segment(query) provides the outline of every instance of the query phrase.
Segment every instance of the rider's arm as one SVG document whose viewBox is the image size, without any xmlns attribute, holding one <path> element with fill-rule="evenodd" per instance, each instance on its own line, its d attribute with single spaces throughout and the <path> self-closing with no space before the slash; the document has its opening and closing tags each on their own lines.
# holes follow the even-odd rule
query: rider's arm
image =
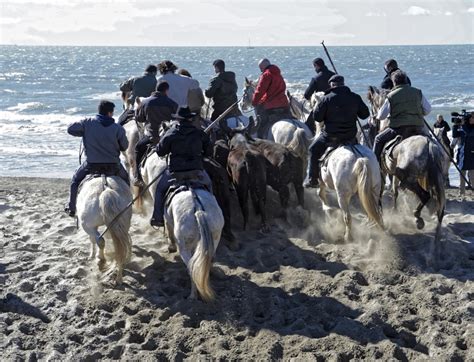
<svg viewBox="0 0 474 362">
<path fill-rule="evenodd" d="M 203 152 L 203 156 L 206 157 L 211 157 L 213 152 L 212 145 L 209 137 L 206 133 L 202 131 L 202 138 Z"/>
<path fill-rule="evenodd" d="M 85 129 L 83 121 L 79 121 L 81 122 L 75 122 L 69 125 L 67 129 L 68 134 L 78 137 L 82 137 L 84 134 Z"/>
<path fill-rule="evenodd" d="M 431 112 L 431 108 L 432 109 L 430 104 L 423 94 L 422 95 L 422 103 L 423 115 L 427 115 Z"/>
<path fill-rule="evenodd" d="M 146 122 L 146 115 L 145 108 L 146 108 L 143 104 L 143 103 L 139 105 L 135 112 L 135 117 L 137 122 L 144 123 Z"/>
<path fill-rule="evenodd" d="M 120 126 L 120 128 L 118 134 L 118 139 L 119 147 L 120 151 L 124 151 L 128 148 L 129 142 L 126 136 L 126 133 L 124 128 Z"/>
<path fill-rule="evenodd" d="M 215 94 L 221 85 L 221 80 L 217 77 L 215 77 L 210 80 L 209 86 L 205 91 L 205 93 L 206 97 L 210 98 L 214 97 Z"/>
<path fill-rule="evenodd" d="M 316 82 L 314 78 L 312 78 L 309 85 L 304 93 L 304 97 L 306 100 L 310 100 L 312 95 L 316 90 Z"/>
<path fill-rule="evenodd" d="M 321 122 L 325 120 L 327 111 L 327 100 L 325 99 L 323 99 L 315 108 L 313 111 L 312 116 L 313 114 L 313 120 L 317 122 Z"/>
<path fill-rule="evenodd" d="M 119 89 L 124 92 L 129 92 L 133 90 L 134 77 L 129 79 L 121 83 Z"/>
<path fill-rule="evenodd" d="M 383 120 L 387 118 L 389 116 L 390 112 L 390 103 L 388 99 L 386 99 L 383 105 L 379 110 L 376 118 L 379 120 Z"/>
<path fill-rule="evenodd" d="M 360 119 L 365 119 L 370 116 L 370 112 L 367 106 L 363 101 L 361 97 L 359 95 L 359 106 L 358 110 L 357 115 Z"/>
<path fill-rule="evenodd" d="M 252 106 L 256 106 L 260 104 L 263 97 L 267 91 L 271 83 L 271 75 L 268 73 L 263 73 L 259 81 L 252 99 Z"/>
<path fill-rule="evenodd" d="M 157 145 L 156 150 L 157 154 L 161 157 L 165 156 L 171 152 L 171 145 L 170 138 L 168 132 L 167 132 Z"/>
</svg>

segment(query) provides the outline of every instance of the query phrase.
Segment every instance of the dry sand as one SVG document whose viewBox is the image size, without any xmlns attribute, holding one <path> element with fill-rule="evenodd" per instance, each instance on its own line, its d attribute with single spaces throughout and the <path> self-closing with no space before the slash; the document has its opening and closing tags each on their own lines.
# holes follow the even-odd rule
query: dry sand
<svg viewBox="0 0 474 362">
<path fill-rule="evenodd" d="M 211 304 L 185 299 L 189 293 L 190 281 L 178 254 L 168 254 L 164 235 L 147 227 L 147 220 L 135 214 L 132 221 L 133 256 L 125 271 L 123 287 L 112 288 L 110 274 L 100 275 L 94 263 L 87 260 L 89 241 L 84 232 L 76 230 L 74 221 L 61 212 L 67 196 L 68 181 L 58 179 L 0 178 L 0 355 L 2 360 L 93 360 L 97 359 L 152 360 L 212 359 L 219 360 L 347 360 L 351 359 L 474 360 L 473 306 L 474 292 L 474 203 L 471 195 L 462 203 L 455 196 L 458 190 L 451 190 L 443 230 L 442 266 L 437 272 L 427 265 L 427 256 L 435 224 L 430 220 L 422 233 L 414 229 L 412 218 L 385 211 L 384 219 L 395 236 L 389 237 L 367 228 L 360 213 L 354 218 L 356 241 L 350 245 L 338 242 L 342 229 L 334 221 L 326 222 L 316 199 L 312 202 L 311 228 L 295 228 L 280 219 L 273 218 L 271 234 L 261 235 L 254 224 L 249 231 L 236 233 L 242 245 L 240 251 L 230 251 L 223 243 L 219 246 L 211 278 L 218 299 Z M 274 196 L 269 201 L 269 210 L 278 210 Z M 234 230 L 240 230 L 240 217 L 236 214 Z"/>
</svg>

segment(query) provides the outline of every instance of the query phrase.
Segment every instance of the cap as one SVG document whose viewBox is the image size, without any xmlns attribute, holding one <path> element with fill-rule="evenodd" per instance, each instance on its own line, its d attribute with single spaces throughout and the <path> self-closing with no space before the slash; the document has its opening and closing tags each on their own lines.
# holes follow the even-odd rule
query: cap
<svg viewBox="0 0 474 362">
<path fill-rule="evenodd" d="M 328 82 L 331 83 L 344 83 L 344 77 L 338 74 L 333 75 L 331 78 L 330 78 Z"/>
</svg>

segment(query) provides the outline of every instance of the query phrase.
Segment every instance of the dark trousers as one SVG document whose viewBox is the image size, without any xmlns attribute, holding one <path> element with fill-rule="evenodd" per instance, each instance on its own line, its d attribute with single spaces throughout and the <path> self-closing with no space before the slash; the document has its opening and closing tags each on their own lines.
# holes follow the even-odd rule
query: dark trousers
<svg viewBox="0 0 474 362">
<path fill-rule="evenodd" d="M 262 139 L 266 139 L 268 134 L 269 130 L 273 124 L 280 120 L 284 119 L 291 118 L 289 108 L 287 107 L 281 107 L 283 108 L 266 109 L 266 110 L 262 108 L 258 109 L 259 122 L 257 132 L 257 137 Z"/>
<path fill-rule="evenodd" d="M 424 135 L 425 133 L 423 127 L 415 126 L 403 126 L 396 128 L 388 128 L 378 134 L 375 138 L 373 147 L 373 151 L 377 158 L 380 164 L 381 159 L 381 155 L 384 147 L 389 141 L 394 139 L 397 135 L 401 135 L 404 139 L 414 135 Z"/>
<path fill-rule="evenodd" d="M 153 143 L 153 140 L 151 136 L 144 135 L 137 143 L 135 147 L 136 170 L 136 172 L 137 176 L 141 178 L 140 167 L 140 163 L 144 156 L 147 151 L 148 145 Z"/>
<path fill-rule="evenodd" d="M 331 141 L 327 133 L 323 132 L 315 139 L 314 139 L 309 147 L 309 158 L 307 174 L 309 179 L 316 180 L 319 178 L 319 159 L 323 156 Z"/>
<path fill-rule="evenodd" d="M 156 220 L 163 220 L 164 212 L 165 201 L 165 197 L 169 187 L 176 181 L 172 173 L 171 174 L 167 168 L 163 174 L 158 181 L 157 187 L 155 192 L 154 207 L 153 214 L 152 218 Z M 197 180 L 205 186 L 209 190 L 212 192 L 212 182 L 208 175 L 206 171 L 202 170 L 197 170 Z"/>
<path fill-rule="evenodd" d="M 89 163 L 85 161 L 77 168 L 72 178 L 70 186 L 70 194 L 68 206 L 69 210 L 75 212 L 76 210 L 77 193 L 78 193 L 79 186 L 84 179 L 88 174 L 92 174 L 97 173 L 104 174 L 108 176 L 119 176 L 130 186 L 129 176 L 127 172 L 121 163 L 115 164 L 97 164 Z"/>
</svg>

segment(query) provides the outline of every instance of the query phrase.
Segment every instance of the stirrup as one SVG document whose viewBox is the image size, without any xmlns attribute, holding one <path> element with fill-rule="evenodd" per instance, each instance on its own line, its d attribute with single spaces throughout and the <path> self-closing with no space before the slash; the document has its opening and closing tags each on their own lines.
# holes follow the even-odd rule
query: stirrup
<svg viewBox="0 0 474 362">
<path fill-rule="evenodd" d="M 64 209 L 64 211 L 67 215 L 71 217 L 75 217 L 76 215 L 75 216 L 75 211 L 71 210 L 67 205 Z"/>
</svg>

